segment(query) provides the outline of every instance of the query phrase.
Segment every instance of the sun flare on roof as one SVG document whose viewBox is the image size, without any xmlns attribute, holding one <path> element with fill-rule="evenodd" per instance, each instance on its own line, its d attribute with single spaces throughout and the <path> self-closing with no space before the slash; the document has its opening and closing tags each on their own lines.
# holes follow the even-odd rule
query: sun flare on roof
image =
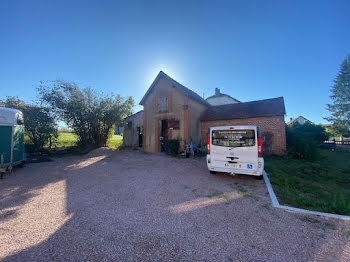
<svg viewBox="0 0 350 262">
<path fill-rule="evenodd" d="M 147 88 L 150 86 L 155 79 L 159 73 L 161 71 L 162 71 L 172 78 L 178 80 L 180 76 L 179 75 L 177 71 L 172 67 L 162 64 L 161 64 L 157 66 L 156 66 L 149 70 L 149 71 L 146 75 L 146 84 Z"/>
</svg>

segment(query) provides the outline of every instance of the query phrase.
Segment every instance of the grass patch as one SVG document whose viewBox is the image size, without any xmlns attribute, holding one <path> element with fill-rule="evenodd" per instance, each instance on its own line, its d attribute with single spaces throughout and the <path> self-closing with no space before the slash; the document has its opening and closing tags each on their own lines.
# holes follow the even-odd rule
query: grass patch
<svg viewBox="0 0 350 262">
<path fill-rule="evenodd" d="M 57 140 L 55 144 L 56 147 L 67 147 L 76 146 L 78 139 L 78 138 L 74 133 L 70 132 L 60 132 L 59 131 Z"/>
<path fill-rule="evenodd" d="M 280 202 L 287 205 L 311 210 L 338 214 L 345 215 L 350 215 L 350 152 L 336 152 L 325 150 L 320 150 L 320 159 L 316 161 L 308 161 L 284 157 L 265 157 L 265 168 L 268 173 L 272 185 Z"/>
<path fill-rule="evenodd" d="M 220 192 L 215 192 L 211 194 L 206 196 L 209 198 L 213 198 L 224 199 L 228 201 L 229 200 L 229 196 L 224 193 Z"/>
<path fill-rule="evenodd" d="M 267 210 L 271 210 L 271 206 L 268 204 L 263 204 L 262 207 Z"/>
<path fill-rule="evenodd" d="M 244 197 L 252 197 L 252 193 L 250 192 L 246 189 L 242 187 L 239 187 L 238 189 L 238 193 L 242 195 Z"/>
<path fill-rule="evenodd" d="M 76 146 L 77 144 L 78 138 L 74 133 L 70 132 L 59 132 L 58 138 L 55 145 L 57 147 L 69 147 Z M 107 142 L 107 146 L 110 148 L 115 149 L 117 149 L 121 147 L 123 143 L 123 137 L 119 135 L 112 135 Z"/>
<path fill-rule="evenodd" d="M 121 148 L 123 144 L 123 137 L 120 135 L 112 135 L 107 142 L 107 146 L 110 148 L 115 149 Z"/>
</svg>

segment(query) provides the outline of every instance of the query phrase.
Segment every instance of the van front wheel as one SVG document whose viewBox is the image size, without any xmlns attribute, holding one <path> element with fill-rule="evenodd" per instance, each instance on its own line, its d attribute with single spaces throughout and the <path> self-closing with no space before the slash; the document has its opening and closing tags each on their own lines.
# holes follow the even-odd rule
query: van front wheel
<svg viewBox="0 0 350 262">
<path fill-rule="evenodd" d="M 214 171 L 210 171 L 209 169 L 210 174 L 214 175 L 218 173 Z"/>
</svg>

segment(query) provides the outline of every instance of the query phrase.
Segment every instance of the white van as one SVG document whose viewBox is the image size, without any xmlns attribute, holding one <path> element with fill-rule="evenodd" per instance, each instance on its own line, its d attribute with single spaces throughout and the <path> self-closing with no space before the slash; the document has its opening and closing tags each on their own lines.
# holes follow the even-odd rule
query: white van
<svg viewBox="0 0 350 262">
<path fill-rule="evenodd" d="M 227 172 L 233 174 L 244 174 L 256 176 L 262 176 L 264 168 L 264 160 L 262 157 L 262 144 L 260 132 L 260 128 L 257 126 L 220 126 L 209 128 L 207 140 L 207 166 L 210 172 L 210 173 L 223 172 Z"/>
</svg>

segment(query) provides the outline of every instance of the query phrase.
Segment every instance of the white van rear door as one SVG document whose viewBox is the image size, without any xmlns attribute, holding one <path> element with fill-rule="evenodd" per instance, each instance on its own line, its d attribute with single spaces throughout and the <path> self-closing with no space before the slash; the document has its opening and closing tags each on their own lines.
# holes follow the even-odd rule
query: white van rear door
<svg viewBox="0 0 350 262">
<path fill-rule="evenodd" d="M 258 167 L 258 155 L 257 134 L 257 130 L 256 126 L 230 126 L 226 127 L 215 127 L 211 128 L 211 155 L 212 161 L 215 166 L 235 168 L 239 169 L 256 170 Z"/>
</svg>

